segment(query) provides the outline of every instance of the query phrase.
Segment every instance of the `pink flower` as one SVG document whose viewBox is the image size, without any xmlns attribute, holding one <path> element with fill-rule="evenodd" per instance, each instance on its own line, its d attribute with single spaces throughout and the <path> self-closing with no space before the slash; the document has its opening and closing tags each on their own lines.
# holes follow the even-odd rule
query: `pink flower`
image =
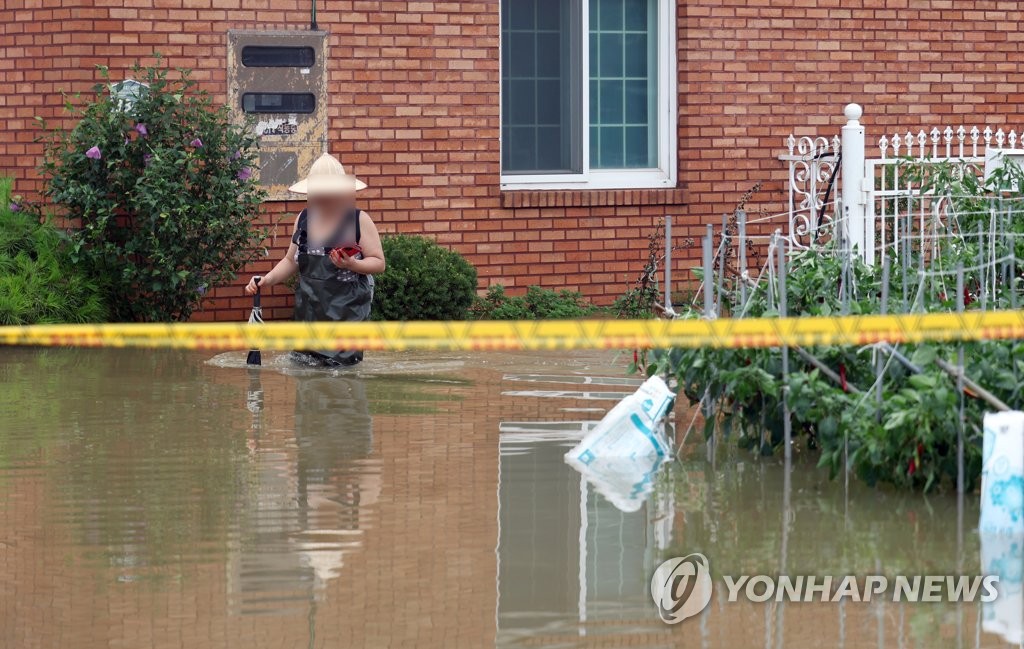
<svg viewBox="0 0 1024 649">
<path fill-rule="evenodd" d="M 251 178 L 252 174 L 252 171 L 250 167 L 245 167 L 240 169 L 237 175 L 238 180 L 245 181 Z"/>
<path fill-rule="evenodd" d="M 201 148 L 203 147 L 203 143 L 200 138 L 197 137 L 190 142 L 190 146 L 194 147 L 195 148 Z"/>
<path fill-rule="evenodd" d="M 134 128 L 139 135 L 144 138 L 148 136 L 148 129 L 144 123 L 138 123 Z"/>
<path fill-rule="evenodd" d="M 94 146 L 87 150 L 85 154 L 88 159 L 98 160 L 102 158 L 102 153 L 98 146 Z"/>
<path fill-rule="evenodd" d="M 240 150 L 236 150 L 231 156 L 231 160 L 237 160 L 241 158 L 242 153 Z"/>
<path fill-rule="evenodd" d="M 17 202 L 11 201 L 9 205 L 9 208 L 10 212 L 19 212 L 21 209 L 21 207 Z"/>
<path fill-rule="evenodd" d="M 152 160 L 153 156 L 152 154 L 147 153 L 143 155 L 143 160 L 144 166 L 148 166 Z"/>
</svg>

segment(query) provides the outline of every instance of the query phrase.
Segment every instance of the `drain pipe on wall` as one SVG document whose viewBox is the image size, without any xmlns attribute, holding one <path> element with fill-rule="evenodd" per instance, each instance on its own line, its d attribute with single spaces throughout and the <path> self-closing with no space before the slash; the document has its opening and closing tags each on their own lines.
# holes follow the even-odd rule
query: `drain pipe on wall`
<svg viewBox="0 0 1024 649">
<path fill-rule="evenodd" d="M 317 16 L 317 11 L 316 0 L 311 0 L 310 31 L 318 31 Z"/>
</svg>

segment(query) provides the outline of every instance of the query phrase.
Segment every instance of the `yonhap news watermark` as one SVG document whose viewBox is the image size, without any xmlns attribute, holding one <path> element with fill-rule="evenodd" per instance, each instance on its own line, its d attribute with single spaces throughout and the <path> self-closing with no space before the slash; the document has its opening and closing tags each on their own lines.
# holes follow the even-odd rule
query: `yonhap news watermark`
<svg viewBox="0 0 1024 649">
<path fill-rule="evenodd" d="M 818 575 L 722 575 L 717 587 L 725 589 L 727 602 L 747 601 L 755 603 L 774 602 L 869 602 L 881 599 L 894 602 L 976 602 L 989 603 L 996 600 L 999 577 L 992 575 L 898 575 L 890 577 L 882 575 L 844 576 Z M 700 613 L 709 604 L 715 585 L 708 558 L 699 552 L 685 556 L 668 559 L 657 568 L 651 580 L 651 594 L 662 621 L 674 625 Z"/>
</svg>

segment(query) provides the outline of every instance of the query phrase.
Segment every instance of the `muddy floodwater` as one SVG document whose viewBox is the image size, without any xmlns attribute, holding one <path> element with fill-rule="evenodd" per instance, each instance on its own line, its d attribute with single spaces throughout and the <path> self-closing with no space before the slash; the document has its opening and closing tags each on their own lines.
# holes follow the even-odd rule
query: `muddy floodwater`
<svg viewBox="0 0 1024 649">
<path fill-rule="evenodd" d="M 577 647 L 891 647 L 1001 647 L 1020 642 L 1021 616 L 1018 569 L 1016 596 L 1000 604 L 950 603 L 728 601 L 721 575 L 979 575 L 984 543 L 977 533 L 977 497 L 905 494 L 831 480 L 804 457 L 788 475 L 779 462 L 732 450 L 728 441 L 710 453 L 699 430 L 688 436 L 681 459 L 651 467 L 646 486 L 625 495 L 596 487 L 563 460 L 563 454 L 640 380 L 625 374 L 626 357 L 609 353 L 481 354 L 370 354 L 360 368 L 334 372 L 294 368 L 280 355 L 264 353 L 264 367 L 246 370 L 243 352 L 213 357 L 191 352 L 0 349 L 0 647 L 18 648 Z M 694 552 L 707 555 L 716 584 L 708 608 L 676 626 L 663 624 L 649 594 L 650 575 L 664 559 Z M 692 414 L 680 403 L 672 418 L 676 436 L 682 437 Z M 1019 562 L 1022 551 L 1016 545 L 1005 553 Z"/>
</svg>

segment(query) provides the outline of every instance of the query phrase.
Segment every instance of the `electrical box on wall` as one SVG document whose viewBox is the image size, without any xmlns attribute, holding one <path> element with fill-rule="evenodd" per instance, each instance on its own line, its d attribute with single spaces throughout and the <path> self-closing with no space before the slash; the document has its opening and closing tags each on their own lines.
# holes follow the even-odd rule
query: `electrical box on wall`
<svg viewBox="0 0 1024 649">
<path fill-rule="evenodd" d="M 260 141 L 258 179 L 267 190 L 269 200 L 284 200 L 297 198 L 286 189 L 296 182 L 317 157 L 326 150 L 328 116 L 326 86 L 327 33 L 319 31 L 249 31 L 233 30 L 228 32 L 228 105 L 239 121 L 251 119 Z"/>
</svg>

